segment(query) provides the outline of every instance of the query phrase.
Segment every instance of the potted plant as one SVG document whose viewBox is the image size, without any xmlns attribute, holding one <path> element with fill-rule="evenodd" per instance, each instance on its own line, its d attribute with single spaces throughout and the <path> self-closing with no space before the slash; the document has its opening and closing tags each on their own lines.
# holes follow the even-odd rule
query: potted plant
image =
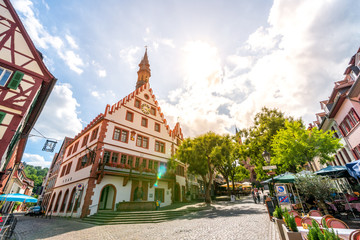
<svg viewBox="0 0 360 240">
<path fill-rule="evenodd" d="M 282 207 L 276 206 L 275 211 L 273 213 L 273 218 L 276 225 L 277 226 L 280 237 L 280 240 L 285 240 L 285 237 L 282 225 L 286 224 L 285 223 L 283 219 L 283 212 L 281 208 Z"/>
<path fill-rule="evenodd" d="M 326 225 L 327 224 L 323 225 L 326 227 L 324 229 L 320 229 L 320 227 L 318 223 L 314 220 L 312 222 L 312 226 L 309 226 L 309 231 L 306 238 L 309 240 L 341 240 L 341 238 L 336 234 L 332 228 L 331 227 L 331 232 L 329 229 Z"/>
<path fill-rule="evenodd" d="M 302 240 L 301 234 L 298 230 L 295 220 L 295 218 L 292 214 L 291 216 L 286 210 L 283 214 L 285 225 L 282 225 L 285 237 L 286 240 Z"/>
</svg>

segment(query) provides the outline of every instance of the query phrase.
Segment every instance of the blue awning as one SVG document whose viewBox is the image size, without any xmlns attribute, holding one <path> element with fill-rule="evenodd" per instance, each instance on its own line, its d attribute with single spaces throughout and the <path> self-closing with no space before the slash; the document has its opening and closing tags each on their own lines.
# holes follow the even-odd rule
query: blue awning
<svg viewBox="0 0 360 240">
<path fill-rule="evenodd" d="M 346 164 L 346 166 L 347 170 L 352 177 L 356 178 L 360 178 L 360 160 L 356 160 L 358 161 L 354 161 Z"/>
</svg>

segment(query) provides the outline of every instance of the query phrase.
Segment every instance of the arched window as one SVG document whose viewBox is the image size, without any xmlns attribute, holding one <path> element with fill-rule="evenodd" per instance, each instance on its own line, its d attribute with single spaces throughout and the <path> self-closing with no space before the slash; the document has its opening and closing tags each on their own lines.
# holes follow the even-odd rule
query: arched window
<svg viewBox="0 0 360 240">
<path fill-rule="evenodd" d="M 71 212 L 73 207 L 75 196 L 76 191 L 76 187 L 74 187 L 72 191 L 70 196 L 68 205 L 67 212 Z"/>
<path fill-rule="evenodd" d="M 59 204 L 62 193 L 61 191 L 60 191 L 57 199 L 54 207 L 54 212 L 58 212 L 57 211 Z"/>
<path fill-rule="evenodd" d="M 67 189 L 64 195 L 64 197 L 61 205 L 60 212 L 64 212 L 67 201 L 68 196 L 69 194 L 69 190 Z"/>
<path fill-rule="evenodd" d="M 54 201 L 56 197 L 56 193 L 54 193 L 49 206 L 48 211 L 49 213 L 52 209 L 52 206 Z"/>
</svg>

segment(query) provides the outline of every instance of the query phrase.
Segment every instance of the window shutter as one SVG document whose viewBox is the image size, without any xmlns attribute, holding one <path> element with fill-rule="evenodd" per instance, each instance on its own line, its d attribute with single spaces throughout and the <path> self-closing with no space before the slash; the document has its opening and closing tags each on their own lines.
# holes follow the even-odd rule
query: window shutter
<svg viewBox="0 0 360 240">
<path fill-rule="evenodd" d="M 0 110 L 0 125 L 5 117 L 6 113 L 5 112 L 1 112 Z"/>
<path fill-rule="evenodd" d="M 10 82 L 7 87 L 15 90 L 17 89 L 24 75 L 25 74 L 19 71 L 16 71 L 13 76 Z"/>
</svg>

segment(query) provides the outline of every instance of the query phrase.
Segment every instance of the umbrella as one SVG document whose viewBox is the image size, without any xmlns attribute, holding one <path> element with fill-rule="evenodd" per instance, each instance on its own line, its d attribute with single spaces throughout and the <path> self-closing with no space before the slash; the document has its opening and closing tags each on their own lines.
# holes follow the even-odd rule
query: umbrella
<svg viewBox="0 0 360 240">
<path fill-rule="evenodd" d="M 0 195 L 0 201 L 9 201 L 22 202 L 26 201 L 25 202 L 35 203 L 39 200 L 35 198 L 27 195 L 16 193 L 14 194 L 6 194 Z"/>
<path fill-rule="evenodd" d="M 237 188 L 238 188 L 242 186 L 242 184 L 240 183 L 235 182 L 234 184 L 236 189 Z M 219 187 L 227 187 L 227 184 L 224 184 Z M 230 188 L 232 188 L 232 182 L 229 183 Z"/>
<path fill-rule="evenodd" d="M 360 177 L 360 160 L 356 160 L 358 161 L 354 161 L 346 164 L 347 171 L 348 171 L 351 176 L 355 178 L 359 181 Z"/>
<path fill-rule="evenodd" d="M 346 167 L 344 166 L 326 166 L 328 167 L 318 170 L 320 171 L 315 172 L 315 174 L 320 175 L 327 175 L 336 177 L 340 177 L 345 175 L 346 173 Z"/>
</svg>

